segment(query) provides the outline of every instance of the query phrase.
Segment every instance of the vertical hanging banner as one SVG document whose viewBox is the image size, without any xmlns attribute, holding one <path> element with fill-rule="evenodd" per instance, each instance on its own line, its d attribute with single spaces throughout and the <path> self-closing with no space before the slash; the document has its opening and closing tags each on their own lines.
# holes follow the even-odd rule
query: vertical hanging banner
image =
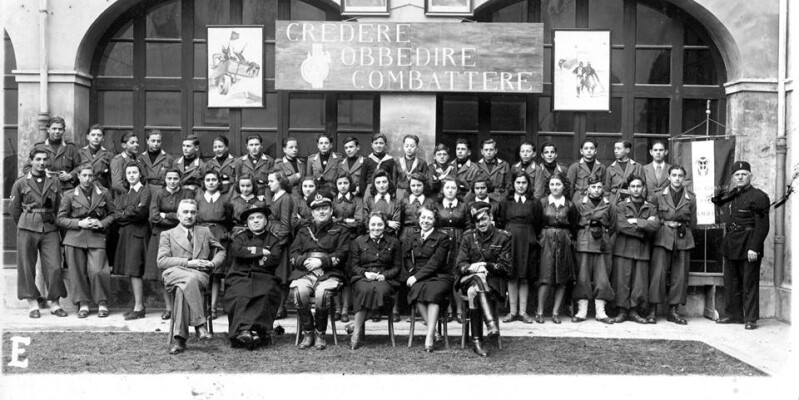
<svg viewBox="0 0 799 400">
<path fill-rule="evenodd" d="M 730 169 L 734 161 L 735 140 L 733 136 L 710 137 L 683 139 L 678 138 L 670 139 L 671 144 L 672 164 L 681 165 L 687 170 L 686 184 L 696 197 L 697 205 L 697 224 L 699 228 L 706 227 L 712 227 L 718 223 L 716 206 L 709 200 L 718 190 L 728 190 L 731 180 L 731 174 Z"/>
<path fill-rule="evenodd" d="M 543 92 L 543 23 L 407 23 L 385 22 L 364 23 L 303 21 L 276 21 L 275 86 L 277 90 L 414 92 L 480 92 L 524 94 Z"/>
</svg>

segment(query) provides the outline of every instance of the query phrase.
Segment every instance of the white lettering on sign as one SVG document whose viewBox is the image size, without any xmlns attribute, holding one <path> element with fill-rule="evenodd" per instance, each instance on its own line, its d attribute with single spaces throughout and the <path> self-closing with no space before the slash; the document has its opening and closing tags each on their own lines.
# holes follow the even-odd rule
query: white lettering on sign
<svg viewBox="0 0 799 400">
<path fill-rule="evenodd" d="M 28 368 L 29 361 L 27 357 L 23 360 L 20 359 L 22 355 L 26 353 L 26 349 L 22 348 L 21 345 L 29 346 L 31 343 L 30 337 L 25 337 L 13 336 L 10 338 L 11 342 L 11 352 L 10 356 L 11 360 L 8 364 L 10 366 L 20 368 Z"/>
</svg>

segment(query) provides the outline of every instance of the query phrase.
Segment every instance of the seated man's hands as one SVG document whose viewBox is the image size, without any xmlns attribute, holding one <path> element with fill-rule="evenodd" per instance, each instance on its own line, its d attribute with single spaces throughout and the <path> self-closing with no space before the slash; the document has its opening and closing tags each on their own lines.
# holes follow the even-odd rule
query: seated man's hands
<svg viewBox="0 0 799 400">
<path fill-rule="evenodd" d="M 472 263 L 469 267 L 467 272 L 474 273 L 487 272 L 486 267 L 486 262 L 476 262 L 478 263 Z"/>
<path fill-rule="evenodd" d="M 409 287 L 413 286 L 417 281 L 417 279 L 413 276 L 412 276 L 407 279 L 406 284 Z"/>
<path fill-rule="evenodd" d="M 208 260 L 198 259 L 193 259 L 188 261 L 188 267 L 191 268 L 200 270 L 204 271 L 205 270 L 209 270 L 214 268 L 214 263 Z"/>
<path fill-rule="evenodd" d="M 314 270 L 322 268 L 322 262 L 320 259 L 316 258 L 307 258 L 303 263 L 303 267 L 304 267 L 309 271 L 314 271 Z"/>
</svg>

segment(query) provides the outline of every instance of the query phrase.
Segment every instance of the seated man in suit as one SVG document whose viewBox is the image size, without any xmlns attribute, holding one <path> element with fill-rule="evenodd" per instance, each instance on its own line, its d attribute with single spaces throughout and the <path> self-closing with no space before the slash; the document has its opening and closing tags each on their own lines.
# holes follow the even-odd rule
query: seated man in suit
<svg viewBox="0 0 799 400">
<path fill-rule="evenodd" d="M 213 237 L 208 227 L 197 226 L 197 202 L 192 199 L 185 199 L 180 201 L 177 212 L 179 225 L 161 234 L 159 244 L 157 259 L 157 266 L 163 270 L 163 279 L 168 291 L 174 289 L 174 312 L 172 318 L 174 337 L 173 345 L 169 349 L 169 354 L 177 354 L 185 351 L 185 343 L 188 336 L 188 325 L 194 326 L 201 340 L 212 339 L 204 325 L 206 319 L 203 307 L 203 291 L 207 289 L 209 281 L 209 272 L 222 264 L 225 258 L 225 249 L 217 239 Z"/>
</svg>

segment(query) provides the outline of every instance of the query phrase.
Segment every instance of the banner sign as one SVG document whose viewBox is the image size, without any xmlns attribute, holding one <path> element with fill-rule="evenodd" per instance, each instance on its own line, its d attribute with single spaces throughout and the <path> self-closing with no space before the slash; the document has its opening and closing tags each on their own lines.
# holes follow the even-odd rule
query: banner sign
<svg viewBox="0 0 799 400">
<path fill-rule="evenodd" d="M 372 23 L 297 21 L 276 21 L 275 89 L 280 90 L 345 91 L 538 93 L 543 91 L 543 23 Z"/>
<path fill-rule="evenodd" d="M 734 161 L 735 137 L 725 136 L 712 137 L 704 138 L 697 140 L 671 139 L 671 150 L 673 165 L 682 165 L 687 170 L 686 183 L 691 191 L 695 194 L 697 203 L 697 226 L 713 226 L 720 223 L 717 218 L 717 209 L 710 199 L 718 190 L 728 190 L 732 175 L 730 170 Z"/>
</svg>

